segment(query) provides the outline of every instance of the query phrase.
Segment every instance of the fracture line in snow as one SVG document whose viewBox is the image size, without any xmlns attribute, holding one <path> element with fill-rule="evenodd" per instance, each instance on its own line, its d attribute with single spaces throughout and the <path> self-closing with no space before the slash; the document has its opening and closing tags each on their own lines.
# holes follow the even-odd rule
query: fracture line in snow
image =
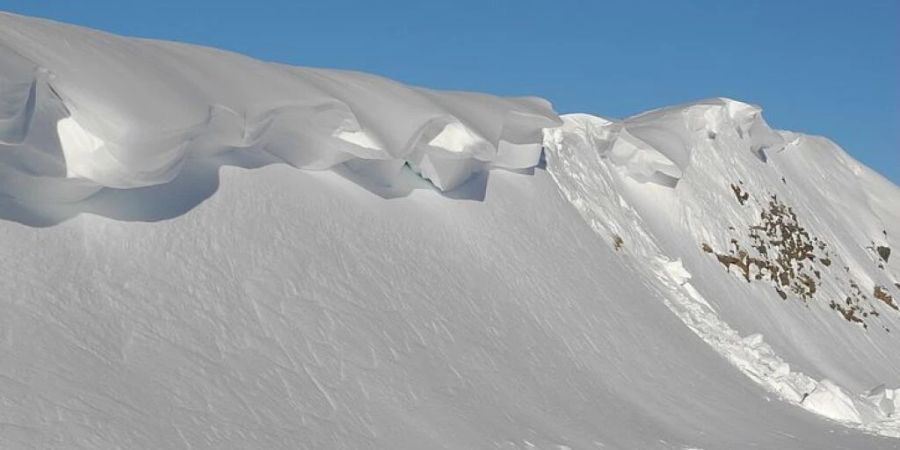
<svg viewBox="0 0 900 450">
<path fill-rule="evenodd" d="M 673 295 L 663 300 L 667 307 L 681 319 L 684 324 L 746 375 L 787 402 L 798 405 L 809 411 L 836 421 L 844 425 L 885 436 L 900 437 L 900 416 L 896 412 L 900 389 L 886 389 L 880 386 L 863 395 L 852 395 L 828 379 L 817 381 L 802 373 L 790 370 L 790 365 L 777 355 L 759 333 L 743 337 L 717 316 L 716 312 L 690 282 L 691 275 L 683 266 L 680 260 L 671 260 L 664 256 L 658 256 L 651 265 L 657 278 Z"/>
<path fill-rule="evenodd" d="M 900 389 L 889 389 L 879 386 L 862 395 L 852 395 L 828 379 L 818 381 L 800 372 L 795 371 L 765 342 L 761 333 L 743 337 L 726 323 L 689 281 L 691 276 L 680 261 L 666 257 L 643 223 L 644 219 L 620 194 L 616 177 L 634 178 L 634 171 L 611 158 L 608 151 L 609 141 L 616 142 L 614 123 L 587 115 L 564 116 L 564 127 L 546 131 L 544 140 L 548 171 L 564 195 L 596 233 L 607 238 L 607 233 L 617 237 L 622 233 L 631 244 L 631 255 L 647 263 L 634 265 L 639 270 L 648 268 L 663 287 L 663 302 L 685 325 L 747 376 L 786 401 L 850 427 L 885 436 L 900 437 Z"/>
</svg>

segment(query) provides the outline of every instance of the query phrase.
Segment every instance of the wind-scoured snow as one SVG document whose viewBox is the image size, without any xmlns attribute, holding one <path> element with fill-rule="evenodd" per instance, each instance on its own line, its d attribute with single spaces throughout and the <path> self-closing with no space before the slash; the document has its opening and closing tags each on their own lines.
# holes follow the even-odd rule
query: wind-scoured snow
<svg viewBox="0 0 900 450">
<path fill-rule="evenodd" d="M 900 210 L 900 190 L 850 159 L 840 148 L 821 138 L 773 130 L 763 121 L 759 107 L 727 99 L 710 100 L 652 111 L 619 121 L 579 114 L 564 116 L 564 126 L 547 132 L 548 169 L 566 195 L 596 231 L 637 259 L 649 278 L 655 277 L 672 292 L 665 303 L 696 333 L 753 379 L 784 399 L 825 417 L 886 435 L 900 437 L 900 390 L 885 388 L 885 383 L 899 387 L 900 359 L 893 355 L 900 316 L 895 308 L 867 296 L 876 315 L 865 313 L 872 326 L 851 323 L 832 309 L 831 300 L 847 307 L 854 290 L 872 294 L 877 286 L 898 293 L 896 260 L 883 261 L 874 249 L 889 248 L 896 223 L 894 213 Z M 811 299 L 781 298 L 764 279 L 715 276 L 717 262 L 702 250 L 704 246 L 727 249 L 747 240 L 740 230 L 751 229 L 773 197 L 796 206 L 809 231 L 836 247 L 827 264 L 818 265 L 815 295 Z M 624 146 L 654 157 L 623 159 L 616 149 Z M 763 339 L 771 339 L 789 355 L 786 359 Z M 692 271 L 705 274 L 694 286 Z M 725 256 L 740 256 L 731 249 Z M 780 252 L 776 246 L 763 252 Z M 825 374 L 841 379 L 840 385 Z M 843 182 L 828 182 L 826 176 Z M 740 333 L 729 324 L 741 326 Z M 676 177 L 673 166 L 682 172 Z"/>
<path fill-rule="evenodd" d="M 389 183 L 407 163 L 442 190 L 454 188 L 476 172 L 494 167 L 520 169 L 537 165 L 541 150 L 542 129 L 559 123 L 548 102 L 538 98 L 501 98 L 485 94 L 434 91 L 410 87 L 373 75 L 344 71 L 291 67 L 258 61 L 236 54 L 192 45 L 125 38 L 91 30 L 2 13 L 0 17 L 0 142 L 4 144 L 3 191 L 18 198 L 32 196 L 33 186 L 51 177 L 64 191 L 48 200 L 71 199 L 70 183 L 86 196 L 100 187 L 131 188 L 171 182 L 187 157 L 211 155 L 237 148 L 259 148 L 298 168 L 321 169 L 344 163 Z"/>
<path fill-rule="evenodd" d="M 0 13 L 0 365 L 0 448 L 490 448 L 605 449 L 896 448 L 900 431 L 900 309 L 900 189 L 854 160 L 828 139 L 769 128 L 758 106 L 720 98 L 664 108 L 621 120 L 582 114 L 557 116 L 546 100 L 422 89 L 357 72 L 291 67 L 192 45 L 121 37 L 58 23 Z"/>
</svg>

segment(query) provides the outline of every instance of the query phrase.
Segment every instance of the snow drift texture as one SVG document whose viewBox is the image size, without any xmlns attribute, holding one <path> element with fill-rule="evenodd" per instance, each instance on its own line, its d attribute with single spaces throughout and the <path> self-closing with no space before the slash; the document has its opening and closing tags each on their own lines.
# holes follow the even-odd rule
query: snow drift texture
<svg viewBox="0 0 900 450">
<path fill-rule="evenodd" d="M 519 169 L 537 165 L 541 150 L 541 129 L 559 123 L 548 102 L 537 98 L 505 98 L 466 92 L 443 92 L 405 86 L 380 77 L 346 71 L 291 67 L 258 61 L 237 54 L 178 43 L 131 39 L 98 32 L 5 14 L 0 16 L 0 142 L 2 146 L 2 191 L 20 198 L 77 199 L 96 191 L 97 187 L 131 188 L 171 182 L 185 158 L 208 155 L 237 148 L 259 148 L 298 168 L 322 169 L 345 163 L 388 184 L 407 163 L 440 189 L 452 189 L 474 172 L 495 167 Z"/>
<path fill-rule="evenodd" d="M 876 250 L 897 247 L 892 237 L 900 234 L 900 189 L 852 159 L 843 150 L 824 138 L 770 129 L 757 106 L 721 98 L 654 110 L 618 121 L 583 114 L 563 115 L 564 126 L 547 132 L 548 169 L 571 202 L 600 234 L 619 242 L 649 270 L 647 276 L 668 285 L 674 294 L 666 304 L 694 331 L 742 371 L 785 400 L 840 422 L 900 438 L 900 393 L 899 389 L 900 358 L 893 355 L 900 316 L 895 302 L 875 299 L 872 294 L 881 288 L 893 298 L 900 296 L 897 258 L 883 258 Z M 805 283 L 816 286 L 808 298 L 785 292 L 782 299 L 764 274 L 750 270 L 746 281 L 737 266 L 722 266 L 718 256 L 749 259 L 755 255 L 753 236 L 763 232 L 758 222 L 779 202 L 788 203 L 812 246 L 819 245 L 830 253 L 786 264 L 792 272 L 810 271 Z M 781 235 L 758 255 L 788 259 Z M 858 292 L 867 315 L 846 313 L 855 300 Z M 733 280 L 720 280 L 715 272 L 735 273 Z"/>
<path fill-rule="evenodd" d="M 426 91 L 362 74 L 278 66 L 211 49 L 117 37 L 45 21 L 0 15 L 0 286 L 0 448 L 23 448 L 337 448 L 894 449 L 900 432 L 899 283 L 900 189 L 861 165 L 827 139 L 770 129 L 758 107 L 729 99 L 714 99 L 655 110 L 619 121 L 580 113 L 557 118 L 543 100 Z M 774 214 L 773 206 L 791 208 L 772 225 L 816 238 L 813 258 L 792 259 L 779 243 L 766 242 L 766 255 L 781 259 L 801 283 L 785 286 L 739 268 L 751 256 L 762 261 L 759 221 Z M 214 194 L 156 222 L 123 210 L 174 204 L 189 196 L 210 165 L 222 180 Z M 344 175 L 351 170 L 380 183 L 415 187 L 391 199 Z M 19 213 L 25 207 L 63 213 L 37 228 Z M 262 164 L 217 165 L 225 155 L 264 155 Z M 547 165 L 530 176 L 491 167 L 521 168 L 536 165 L 543 145 Z M 477 201 L 456 201 L 457 192 L 481 191 Z M 303 171 L 273 161 L 309 168 L 335 167 L 335 171 Z"/>
</svg>

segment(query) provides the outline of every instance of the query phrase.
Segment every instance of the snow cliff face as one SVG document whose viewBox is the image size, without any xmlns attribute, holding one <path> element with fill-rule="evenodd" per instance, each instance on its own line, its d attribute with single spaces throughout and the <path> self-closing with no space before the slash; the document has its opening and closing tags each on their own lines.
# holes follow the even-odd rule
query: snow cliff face
<svg viewBox="0 0 900 450">
<path fill-rule="evenodd" d="M 728 99 L 712 99 L 615 120 L 582 114 L 557 117 L 545 100 L 418 89 L 366 74 L 275 65 L 208 48 L 125 38 L 50 22 L 0 13 L 0 293 L 0 447 L 7 448 L 896 448 L 900 425 L 900 359 L 894 354 L 900 332 L 900 255 L 891 255 L 900 229 L 900 190 L 822 138 L 770 129 L 757 107 Z"/>
</svg>

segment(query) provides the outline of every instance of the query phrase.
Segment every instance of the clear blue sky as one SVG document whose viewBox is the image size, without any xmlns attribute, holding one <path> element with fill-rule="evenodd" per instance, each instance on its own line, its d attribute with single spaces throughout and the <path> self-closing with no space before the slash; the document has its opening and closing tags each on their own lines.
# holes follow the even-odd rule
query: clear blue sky
<svg viewBox="0 0 900 450">
<path fill-rule="evenodd" d="M 900 120 L 898 116 L 898 73 L 900 0 L 667 1 L 533 1 L 529 0 L 359 1 L 332 0 L 300 1 L 126 1 L 0 0 L 0 9 L 84 25 L 122 34 L 186 41 L 234 50 L 259 58 L 301 65 L 351 68 L 385 75 L 405 82 L 439 88 L 475 90 L 514 95 L 527 94 L 549 98 L 559 112 L 588 112 L 617 118 L 659 106 L 714 96 L 726 96 L 763 105 L 768 122 L 775 127 L 827 135 L 862 161 L 900 184 Z"/>
</svg>

